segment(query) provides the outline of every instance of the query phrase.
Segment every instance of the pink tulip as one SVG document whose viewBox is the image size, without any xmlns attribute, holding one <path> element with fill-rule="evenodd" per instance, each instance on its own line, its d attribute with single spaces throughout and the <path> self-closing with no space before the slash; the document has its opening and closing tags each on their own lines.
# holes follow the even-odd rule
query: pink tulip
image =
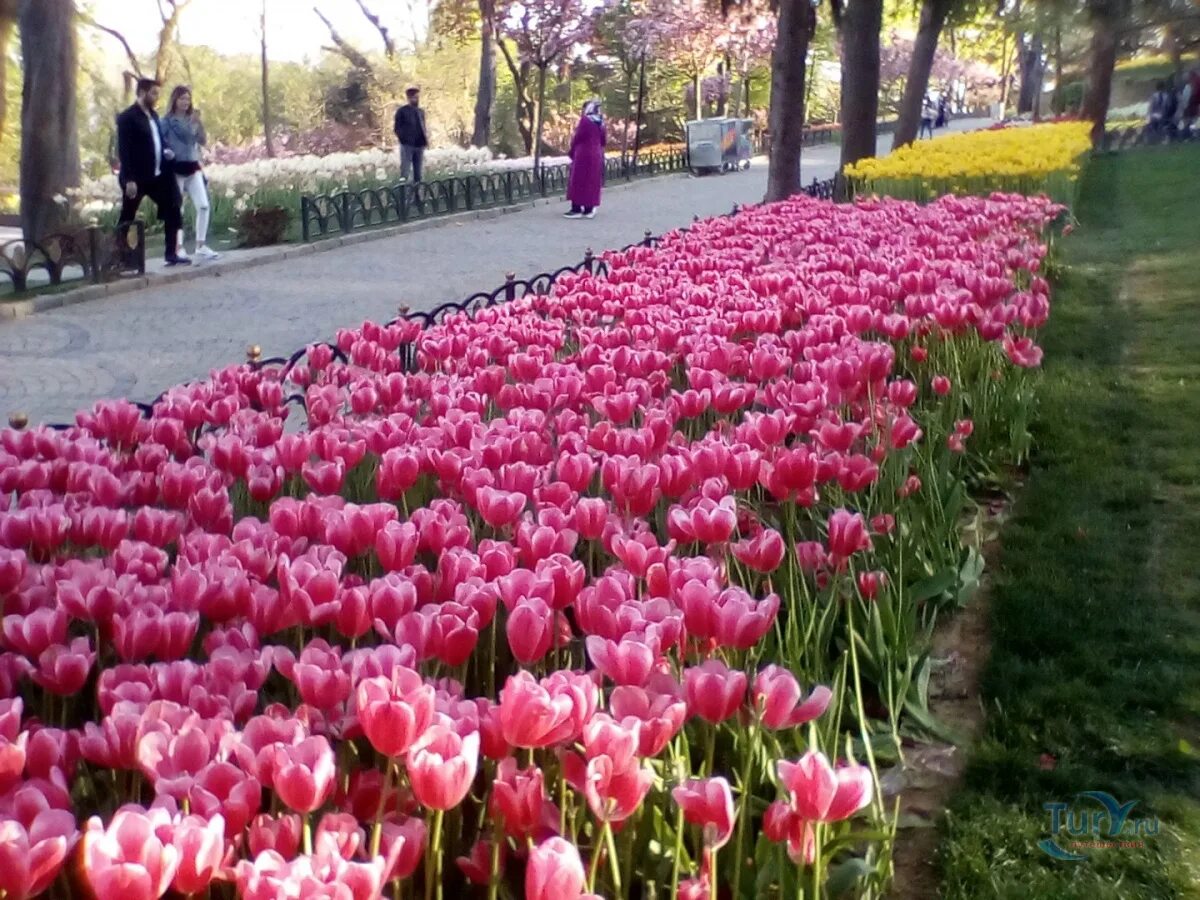
<svg viewBox="0 0 1200 900">
<path fill-rule="evenodd" d="M 213 762 L 198 772 L 188 792 L 191 811 L 210 818 L 219 814 L 225 821 L 227 838 L 234 841 L 261 807 L 262 789 L 258 779 L 229 762 Z"/>
<path fill-rule="evenodd" d="M 366 679 L 360 683 L 356 694 L 358 718 L 368 739 L 378 752 L 390 758 L 399 758 L 427 731 L 433 721 L 434 707 L 434 692 L 415 671 L 404 668 L 396 668 L 390 678 L 379 677 Z"/>
<path fill-rule="evenodd" d="M 198 725 L 188 725 L 176 732 L 158 731 L 145 734 L 138 743 L 138 763 L 143 773 L 154 785 L 158 792 L 181 800 L 190 789 L 196 776 L 211 760 L 214 749 L 212 741 Z"/>
<path fill-rule="evenodd" d="M 307 739 L 294 746 L 278 745 L 274 748 L 273 773 L 273 786 L 279 797 L 288 808 L 303 815 L 313 812 L 327 802 L 335 786 L 336 766 L 333 751 L 326 738 L 318 736 Z"/>
<path fill-rule="evenodd" d="M 25 900 L 45 892 L 58 876 L 66 859 L 78 836 L 74 815 L 64 810 L 40 809 L 28 817 L 10 818 L 0 821 L 0 892 L 13 900 Z"/>
<path fill-rule="evenodd" d="M 500 694 L 499 714 L 503 736 L 510 745 L 517 747 L 546 747 L 570 741 L 579 736 L 583 727 L 595 711 L 598 700 L 596 685 L 588 677 L 556 672 L 539 684 L 528 672 L 521 671 L 508 679 Z"/>
<path fill-rule="evenodd" d="M 527 502 L 526 496 L 520 493 L 503 491 L 488 487 L 484 487 L 477 492 L 475 499 L 480 515 L 488 525 L 497 530 L 514 526 Z"/>
<path fill-rule="evenodd" d="M 225 822 L 219 814 L 207 821 L 198 816 L 186 816 L 172 827 L 171 842 L 179 857 L 179 867 L 175 875 L 172 886 L 178 892 L 185 895 L 195 894 L 205 890 L 221 870 L 225 853 Z"/>
<path fill-rule="evenodd" d="M 730 670 L 720 660 L 710 660 L 698 666 L 685 670 L 685 687 L 689 710 L 707 721 L 715 724 L 726 720 L 736 713 L 745 698 L 747 679 L 745 673 Z"/>
<path fill-rule="evenodd" d="M 725 845 L 733 834 L 735 816 L 730 786 L 723 777 L 696 780 L 691 780 L 672 790 L 672 796 L 683 812 L 685 820 L 692 824 L 701 826 L 704 834 L 705 846 L 710 849 L 716 849 Z"/>
<path fill-rule="evenodd" d="M 430 809 L 445 811 L 457 806 L 469 791 L 476 773 L 479 751 L 479 734 L 473 731 L 464 738 L 443 725 L 434 725 L 426 733 L 423 739 L 407 752 L 407 770 L 413 793 L 421 804 Z"/>
<path fill-rule="evenodd" d="M 179 849 L 157 836 L 158 829 L 171 827 L 170 818 L 165 809 L 146 810 L 135 806 L 125 806 L 117 811 L 106 829 L 98 817 L 89 819 L 83 837 L 82 866 L 84 877 L 97 897 L 119 897 L 123 900 L 156 900 L 164 895 L 175 877 L 181 861 Z"/>
<path fill-rule="evenodd" d="M 624 723 L 634 721 L 638 722 L 638 754 L 643 757 L 657 757 L 682 727 L 687 717 L 687 704 L 678 685 L 668 676 L 656 676 L 651 678 L 647 688 L 620 686 L 614 689 L 610 698 L 609 709 L 614 718 Z"/>
<path fill-rule="evenodd" d="M 538 662 L 545 657 L 551 646 L 555 633 L 555 627 L 558 617 L 542 599 L 535 597 L 527 597 L 521 599 L 509 614 L 505 628 L 507 638 L 514 657 L 519 663 L 526 665 Z"/>
<path fill-rule="evenodd" d="M 764 574 L 769 574 L 775 571 L 782 562 L 787 549 L 780 533 L 772 529 L 765 529 L 753 539 L 741 541 L 732 545 L 731 550 L 736 559 L 752 570 Z"/>
<path fill-rule="evenodd" d="M 828 539 L 829 553 L 836 566 L 841 566 L 852 556 L 871 547 L 871 540 L 866 523 L 861 514 L 848 512 L 845 508 L 833 511 L 828 521 Z"/>
<path fill-rule="evenodd" d="M 509 758 L 501 761 L 496 771 L 489 806 L 490 816 L 502 823 L 506 834 L 519 838 L 532 835 L 541 820 L 546 797 L 542 770 L 534 767 L 518 771 L 515 759 Z"/>
<path fill-rule="evenodd" d="M 774 623 L 780 604 L 779 597 L 772 593 L 761 601 L 756 601 L 739 588 L 730 588 L 723 591 L 712 608 L 713 635 L 721 646 L 742 650 L 747 650 L 755 646 L 770 629 Z"/>
<path fill-rule="evenodd" d="M 629 635 L 618 643 L 596 636 L 590 636 L 586 638 L 587 653 L 600 672 L 617 685 L 642 686 L 648 680 L 658 657 L 656 642 Z"/>
<path fill-rule="evenodd" d="M 799 684 L 791 673 L 777 666 L 769 665 L 759 672 L 754 681 L 753 694 L 755 707 L 760 711 L 761 720 L 766 727 L 773 730 L 796 727 L 815 719 L 826 711 L 833 693 L 825 686 L 816 686 L 809 697 L 801 702 L 803 693 Z"/>
<path fill-rule="evenodd" d="M 286 861 L 295 857 L 299 850 L 301 838 L 301 821 L 298 815 L 285 815 L 274 817 L 259 814 L 250 824 L 247 837 L 250 854 L 255 857 L 268 850 L 275 851 Z"/>
<path fill-rule="evenodd" d="M 79 692 L 84 687 L 96 655 L 91 651 L 88 639 L 80 637 L 73 640 L 69 646 L 55 645 L 48 648 L 38 657 L 38 670 L 32 673 L 33 680 L 40 686 L 49 692 L 60 696 L 68 696 Z"/>
<path fill-rule="evenodd" d="M 426 844 L 427 827 L 421 818 L 411 817 L 399 822 L 389 820 L 384 822 L 381 851 L 385 859 L 389 860 L 390 868 L 387 872 L 387 880 L 398 878 L 407 878 L 413 875 L 423 858 Z"/>
<path fill-rule="evenodd" d="M 580 900 L 585 882 L 585 872 L 578 851 L 573 844 L 559 837 L 553 837 L 531 850 L 526 870 L 525 895 L 526 900 Z"/>
<path fill-rule="evenodd" d="M 790 793 L 792 808 L 803 820 L 813 822 L 833 822 L 845 819 L 869 805 L 874 795 L 874 780 L 868 767 L 855 764 L 832 767 L 823 753 L 810 751 L 796 763 L 780 760 L 777 765 L 780 781 Z"/>
</svg>

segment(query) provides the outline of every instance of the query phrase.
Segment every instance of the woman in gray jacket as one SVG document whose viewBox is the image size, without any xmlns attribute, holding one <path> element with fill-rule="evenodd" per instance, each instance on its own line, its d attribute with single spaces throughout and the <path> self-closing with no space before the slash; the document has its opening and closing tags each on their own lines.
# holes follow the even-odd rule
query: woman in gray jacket
<svg viewBox="0 0 1200 900">
<path fill-rule="evenodd" d="M 195 210 L 195 255 L 205 259 L 216 259 L 219 255 L 207 246 L 207 234 L 210 218 L 210 204 L 201 164 L 200 149 L 207 141 L 205 130 L 198 110 L 193 105 L 189 86 L 179 85 L 172 92 L 167 113 L 160 121 L 165 155 L 170 161 L 182 196 L 190 196 Z M 180 256 L 185 256 L 182 230 L 177 244 Z"/>
</svg>

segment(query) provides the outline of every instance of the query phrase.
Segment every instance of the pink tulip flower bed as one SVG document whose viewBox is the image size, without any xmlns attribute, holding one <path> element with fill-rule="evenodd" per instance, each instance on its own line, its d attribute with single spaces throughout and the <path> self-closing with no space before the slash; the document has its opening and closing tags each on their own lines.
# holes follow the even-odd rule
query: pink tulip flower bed
<svg viewBox="0 0 1200 900">
<path fill-rule="evenodd" d="M 839 206 L 807 199 L 748 209 L 611 257 L 607 276 L 564 276 L 552 291 L 423 329 L 408 320 L 343 332 L 293 366 L 235 366 L 166 393 L 148 417 L 126 401 L 100 403 L 69 429 L 0 432 L 0 597 L 4 613 L 0 670 L 0 899 L 52 896 L 131 900 L 194 895 L 249 898 L 502 897 L 539 899 L 877 896 L 887 881 L 895 805 L 879 794 L 879 769 L 895 759 L 903 730 L 920 717 L 926 639 L 936 612 L 955 605 L 969 553 L 958 536 L 969 484 L 1023 453 L 1038 329 L 1050 309 L 1041 267 L 1058 207 L 1045 200 L 999 195 L 915 204 L 888 200 Z M 284 428 L 294 393 L 303 394 L 305 422 Z"/>
</svg>

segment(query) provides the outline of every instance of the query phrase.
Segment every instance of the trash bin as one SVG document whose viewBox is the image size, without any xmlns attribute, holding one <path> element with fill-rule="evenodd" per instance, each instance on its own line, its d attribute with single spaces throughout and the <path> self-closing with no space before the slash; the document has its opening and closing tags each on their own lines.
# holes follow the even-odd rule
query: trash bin
<svg viewBox="0 0 1200 900">
<path fill-rule="evenodd" d="M 724 118 L 714 118 L 688 122 L 686 126 L 687 141 L 690 167 L 694 174 L 725 171 L 729 166 L 730 158 L 736 158 L 738 133 L 736 120 Z"/>
</svg>

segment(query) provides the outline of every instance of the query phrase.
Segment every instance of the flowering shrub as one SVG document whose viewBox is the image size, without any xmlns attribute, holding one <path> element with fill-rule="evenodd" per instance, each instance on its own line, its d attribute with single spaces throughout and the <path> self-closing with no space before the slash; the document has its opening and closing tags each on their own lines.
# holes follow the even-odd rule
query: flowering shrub
<svg viewBox="0 0 1200 900">
<path fill-rule="evenodd" d="M 924 201 L 945 194 L 985 194 L 995 191 L 1016 191 L 1027 194 L 1046 193 L 1065 203 L 1073 199 L 1082 162 L 1091 147 L 1088 122 L 1073 121 L 1024 127 L 1005 127 L 947 135 L 930 141 L 918 141 L 880 158 L 864 159 L 846 168 L 846 175 L 857 194 L 875 193 Z"/>
<path fill-rule="evenodd" d="M 610 257 L 608 276 L 563 276 L 551 294 L 452 317 L 425 331 L 409 319 L 345 330 L 290 365 L 234 366 L 166 392 L 147 414 L 125 401 L 101 402 L 65 430 L 0 431 L 0 639 L 0 821 L 9 851 L 0 886 L 11 897 L 35 896 L 57 881 L 61 895 L 144 899 L 174 893 L 259 898 L 486 895 L 568 900 L 588 895 L 682 897 L 753 896 L 757 885 L 778 884 L 785 896 L 821 897 L 828 878 L 864 896 L 883 890 L 891 805 L 879 796 L 878 768 L 904 708 L 919 708 L 923 630 L 960 588 L 962 479 L 1021 453 L 1036 330 L 1049 314 L 1042 234 L 1061 209 L 1042 199 L 944 199 L 923 207 L 891 200 L 836 207 L 806 199 L 749 209 Z"/>
</svg>

